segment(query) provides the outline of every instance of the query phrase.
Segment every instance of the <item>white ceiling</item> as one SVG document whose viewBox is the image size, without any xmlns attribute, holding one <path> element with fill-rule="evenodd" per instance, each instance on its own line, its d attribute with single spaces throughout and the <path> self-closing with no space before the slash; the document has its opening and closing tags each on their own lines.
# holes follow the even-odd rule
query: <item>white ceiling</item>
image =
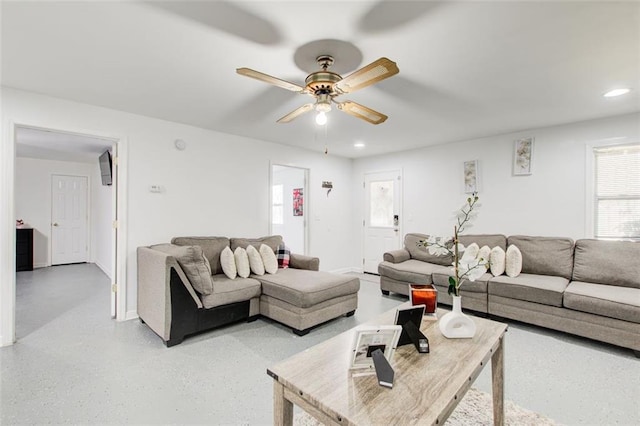
<svg viewBox="0 0 640 426">
<path fill-rule="evenodd" d="M 236 67 L 252 68 L 302 85 L 310 69 L 299 69 L 300 56 L 326 53 L 338 56 L 335 69 L 344 75 L 385 55 L 400 67 L 399 75 L 340 99 L 350 99 L 389 115 L 388 121 L 376 127 L 334 109 L 329 115 L 326 139 L 331 153 L 353 158 L 557 124 L 640 111 L 640 3 L 603 1 L 466 1 L 294 1 L 118 2 L 2 2 L 2 85 L 211 129 L 320 151 L 324 150 L 325 132 L 317 130 L 310 113 L 288 124 L 276 124 L 277 119 L 307 102 L 309 98 L 235 74 Z M 338 53 L 297 50 L 306 43 L 332 38 L 355 45 L 355 55 L 342 60 L 353 69 L 341 69 Z M 609 99 L 601 97 L 608 89 L 627 85 L 634 89 L 629 95 Z M 358 140 L 367 144 L 361 151 L 352 146 Z"/>
<path fill-rule="evenodd" d="M 25 127 L 18 127 L 16 131 L 16 157 L 22 157 L 62 161 L 82 162 L 98 164 L 98 157 L 106 150 L 110 149 L 113 142 L 108 140 L 82 135 L 72 134 Z"/>
</svg>

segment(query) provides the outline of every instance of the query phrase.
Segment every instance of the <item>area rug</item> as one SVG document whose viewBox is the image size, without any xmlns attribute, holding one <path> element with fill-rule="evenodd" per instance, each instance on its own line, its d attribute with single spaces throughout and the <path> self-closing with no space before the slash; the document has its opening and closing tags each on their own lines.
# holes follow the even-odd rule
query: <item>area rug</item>
<svg viewBox="0 0 640 426">
<path fill-rule="evenodd" d="M 488 426 L 493 425 L 492 406 L 492 399 L 490 395 L 484 392 L 471 388 L 445 423 L 448 426 Z M 532 426 L 554 426 L 558 424 L 550 419 L 526 409 L 522 408 L 510 401 L 505 401 L 505 425 Z M 294 418 L 294 426 L 318 426 L 322 424 L 305 412 L 300 412 Z"/>
</svg>

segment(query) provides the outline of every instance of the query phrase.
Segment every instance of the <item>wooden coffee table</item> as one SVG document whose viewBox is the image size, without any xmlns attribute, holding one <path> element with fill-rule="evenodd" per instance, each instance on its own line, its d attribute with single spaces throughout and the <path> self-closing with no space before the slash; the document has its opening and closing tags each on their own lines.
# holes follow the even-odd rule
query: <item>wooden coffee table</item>
<svg viewBox="0 0 640 426">
<path fill-rule="evenodd" d="M 491 361 L 494 425 L 504 425 L 503 390 L 503 340 L 507 328 L 506 324 L 481 318 L 473 317 L 478 329 L 473 339 L 446 339 L 440 332 L 435 322 L 424 320 L 421 329 L 430 341 L 430 354 L 419 354 L 413 345 L 399 346 L 391 363 L 395 371 L 393 390 L 379 386 L 375 375 L 354 375 L 350 369 L 351 349 L 355 333 L 354 328 L 279 363 L 266 371 L 274 380 L 274 425 L 292 425 L 294 403 L 327 425 L 414 424 L 442 425 L 448 417 L 485 366 Z M 396 309 L 391 309 L 366 325 L 385 325 L 393 324 Z M 438 315 L 442 316 L 446 311 L 439 310 Z"/>
</svg>

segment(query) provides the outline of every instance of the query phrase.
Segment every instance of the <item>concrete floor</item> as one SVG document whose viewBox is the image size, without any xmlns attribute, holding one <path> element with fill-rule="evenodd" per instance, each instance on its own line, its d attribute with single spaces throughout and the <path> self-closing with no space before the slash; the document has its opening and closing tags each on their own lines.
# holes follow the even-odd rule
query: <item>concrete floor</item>
<svg viewBox="0 0 640 426">
<path fill-rule="evenodd" d="M 249 323 L 241 323 L 197 335 L 170 349 L 165 348 L 160 338 L 139 321 L 115 322 L 109 318 L 109 281 L 95 265 L 85 264 L 45 268 L 17 274 L 17 344 L 0 349 L 0 423 L 4 425 L 53 423 L 72 424 L 173 424 L 177 423 L 222 424 L 272 424 L 272 379 L 265 374 L 267 367 L 396 306 L 406 300 L 399 296 L 381 297 L 376 276 L 360 275 L 359 309 L 354 317 L 337 319 L 319 327 L 306 336 L 298 337 L 286 327 L 265 319 Z M 630 351 L 560 333 L 512 323 L 505 341 L 505 396 L 518 404 L 567 425 L 640 425 L 640 362 Z M 473 386 L 490 393 L 490 369 L 486 369 Z"/>
</svg>

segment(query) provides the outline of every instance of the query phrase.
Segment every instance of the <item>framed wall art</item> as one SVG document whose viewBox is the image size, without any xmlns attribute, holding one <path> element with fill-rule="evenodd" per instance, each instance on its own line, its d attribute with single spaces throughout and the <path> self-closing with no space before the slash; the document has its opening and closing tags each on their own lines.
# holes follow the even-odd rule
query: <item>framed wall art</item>
<svg viewBox="0 0 640 426">
<path fill-rule="evenodd" d="M 293 216 L 303 216 L 304 206 L 303 188 L 294 188 L 293 191 Z"/>
<path fill-rule="evenodd" d="M 528 175 L 532 175 L 532 165 L 534 138 L 525 138 L 514 141 L 513 176 Z"/>
<path fill-rule="evenodd" d="M 464 161 L 464 179 L 465 193 L 470 193 L 477 192 L 477 184 L 478 179 L 477 175 L 478 169 L 478 163 L 476 159 L 471 161 Z"/>
</svg>

